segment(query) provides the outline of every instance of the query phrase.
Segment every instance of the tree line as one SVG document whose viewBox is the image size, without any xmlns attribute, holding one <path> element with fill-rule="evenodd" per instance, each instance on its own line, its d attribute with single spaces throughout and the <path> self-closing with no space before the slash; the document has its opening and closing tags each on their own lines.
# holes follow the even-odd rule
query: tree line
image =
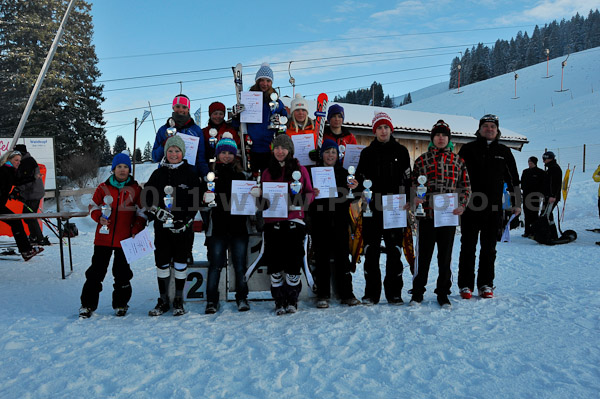
<svg viewBox="0 0 600 399">
<path fill-rule="evenodd" d="M 460 73 L 460 86 L 484 80 L 539 63 L 547 59 L 546 48 L 550 58 L 556 58 L 572 53 L 600 46 L 600 14 L 597 8 L 595 11 L 590 10 L 587 18 L 577 14 L 568 21 L 564 19 L 559 22 L 555 21 L 540 28 L 536 25 L 531 36 L 520 31 L 510 41 L 502 40 L 497 40 L 491 49 L 480 43 L 470 49 L 466 49 L 460 58 L 456 56 L 451 63 L 449 89 L 458 88 L 459 65 L 461 66 Z"/>
</svg>

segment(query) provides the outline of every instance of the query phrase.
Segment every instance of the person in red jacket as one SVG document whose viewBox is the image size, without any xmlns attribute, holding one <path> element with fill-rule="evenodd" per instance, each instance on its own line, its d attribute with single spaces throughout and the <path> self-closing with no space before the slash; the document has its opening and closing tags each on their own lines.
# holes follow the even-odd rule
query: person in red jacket
<svg viewBox="0 0 600 399">
<path fill-rule="evenodd" d="M 342 126 L 343 122 L 344 122 L 345 112 L 343 107 L 337 104 L 333 104 L 328 108 L 327 115 L 327 124 L 324 129 L 323 140 L 329 139 L 334 141 L 338 145 L 340 158 L 341 161 L 345 153 L 346 146 L 349 144 L 356 145 L 357 141 L 355 137 L 346 127 Z"/>
<path fill-rule="evenodd" d="M 121 241 L 131 237 L 143 230 L 146 224 L 146 218 L 141 211 L 140 198 L 141 188 L 135 180 L 130 176 L 131 166 L 131 161 L 127 153 L 119 153 L 113 159 L 110 177 L 98 186 L 93 196 L 90 206 L 92 219 L 98 223 L 95 234 L 94 249 L 91 266 L 86 271 L 86 278 L 81 295 L 81 307 L 79 311 L 79 317 L 84 319 L 89 318 L 96 309 L 99 301 L 99 295 L 102 290 L 102 283 L 107 272 L 111 256 L 114 254 L 112 273 L 115 281 L 113 286 L 112 305 L 116 315 L 121 317 L 126 315 L 132 292 L 130 281 L 134 277 L 121 246 Z M 103 215 L 102 208 L 105 204 L 111 206 L 111 212 L 108 218 Z M 104 226 L 108 227 L 108 233 L 104 233 Z"/>
<path fill-rule="evenodd" d="M 208 125 L 202 129 L 204 137 L 205 156 L 207 164 L 215 155 L 215 148 L 217 143 L 222 137 L 225 132 L 231 133 L 239 149 L 240 147 L 240 138 L 234 127 L 233 127 L 225 121 L 226 109 L 225 105 L 220 102 L 212 102 L 209 107 L 209 118 Z M 210 138 L 210 133 L 211 129 L 215 129 L 217 131 L 216 140 L 211 145 Z M 238 157 L 242 155 L 238 153 Z"/>
</svg>

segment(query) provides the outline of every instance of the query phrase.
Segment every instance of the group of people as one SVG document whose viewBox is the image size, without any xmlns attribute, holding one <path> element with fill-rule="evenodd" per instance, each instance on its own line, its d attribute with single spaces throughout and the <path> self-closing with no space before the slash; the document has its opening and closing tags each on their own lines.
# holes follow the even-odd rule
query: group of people
<svg viewBox="0 0 600 399">
<path fill-rule="evenodd" d="M 394 126 L 390 116 L 383 112 L 376 114 L 372 122 L 374 139 L 361 153 L 355 174 L 350 176 L 342 164 L 340 150 L 357 140 L 343 125 L 345 109 L 337 103 L 329 107 L 316 166 L 332 167 L 337 191 L 335 198 L 321 197 L 311 178 L 310 167 L 303 166 L 295 156 L 293 136 L 297 134 L 313 134 L 317 145 L 317 130 L 304 98 L 298 94 L 291 102 L 287 130 L 278 134 L 268 127 L 274 113 L 289 114 L 281 101 L 268 105 L 273 88 L 273 71 L 263 63 L 250 90 L 261 91 L 265 98 L 262 123 L 249 124 L 246 138 L 239 135 L 241 107 L 234 106 L 231 125 L 225 121 L 225 106 L 218 102 L 211 104 L 209 125 L 201 130 L 190 116 L 190 99 L 181 93 L 174 98 L 172 115 L 156 134 L 153 157 L 160 164 L 142 190 L 130 175 L 131 163 L 127 154 L 116 154 L 112 164 L 113 175 L 96 189 L 90 215 L 98 222 L 94 253 L 82 292 L 80 317 L 89 317 L 96 308 L 111 255 L 115 255 L 113 305 L 119 317 L 127 313 L 133 275 L 120 247 L 120 240 L 135 235 L 150 221 L 154 221 L 155 241 L 155 259 L 159 297 L 149 316 L 159 316 L 173 308 L 173 316 L 185 314 L 183 296 L 187 267 L 194 241 L 193 220 L 197 211 L 202 211 L 209 264 L 205 314 L 216 313 L 219 308 L 219 275 L 226 262 L 228 249 L 235 274 L 236 303 L 239 311 L 249 311 L 247 282 L 245 278 L 249 237 L 254 228 L 263 232 L 264 252 L 261 262 L 267 266 L 276 315 L 297 312 L 307 235 L 311 236 L 318 308 L 327 308 L 332 297 L 332 280 L 341 303 L 349 306 L 378 304 L 383 291 L 388 304 L 402 304 L 403 266 L 401 258 L 406 228 L 385 226 L 385 196 L 405 194 L 405 210 L 420 205 L 425 215 L 418 218 L 417 256 L 411 290 L 411 305 L 419 305 L 423 300 L 433 251 L 437 243 L 439 272 L 435 292 L 440 306 L 448 307 L 452 285 L 451 258 L 456 225 L 437 226 L 435 195 L 457 193 L 449 213 L 461 219 L 461 247 L 459 263 L 458 288 L 462 298 L 469 299 L 476 287 L 483 298 L 492 298 L 494 288 L 496 231 L 501 222 L 503 186 L 506 181 L 515 193 L 514 214 L 520 214 L 520 183 L 515 161 L 509 148 L 499 143 L 499 119 L 491 114 L 481 118 L 475 140 L 455 152 L 450 125 L 440 119 L 432 128 L 428 150 L 411 164 L 408 150 L 392 137 Z M 371 216 L 361 218 L 366 289 L 360 301 L 353 292 L 349 245 L 350 205 L 358 199 Z M 233 181 L 257 179 L 250 193 L 256 201 L 257 215 L 231 214 Z M 280 183 L 287 187 L 289 208 L 275 216 L 267 213 L 270 208 L 279 206 L 263 190 L 264 183 Z M 186 157 L 185 135 L 197 137 L 197 154 Z M 243 170 L 240 143 L 249 145 L 250 170 Z M 379 263 L 384 240 L 387 269 L 383 281 Z M 475 271 L 476 247 L 479 240 L 481 246 L 477 279 Z M 170 299 L 169 284 L 172 274 L 175 281 L 174 297 Z M 105 217 L 102 208 L 109 206 L 112 210 L 110 217 Z M 427 188 L 425 196 L 416 194 L 423 185 Z M 364 190 L 373 193 L 360 199 Z"/>
</svg>

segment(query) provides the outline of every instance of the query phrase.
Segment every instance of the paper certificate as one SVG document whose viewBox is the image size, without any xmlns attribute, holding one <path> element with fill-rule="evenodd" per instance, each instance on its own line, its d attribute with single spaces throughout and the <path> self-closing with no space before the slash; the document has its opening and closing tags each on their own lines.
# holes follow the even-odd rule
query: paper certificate
<svg viewBox="0 0 600 399">
<path fill-rule="evenodd" d="M 406 210 L 403 209 L 406 203 L 406 194 L 394 194 L 392 195 L 382 195 L 383 219 L 384 229 L 402 228 L 407 226 L 407 215 Z"/>
<path fill-rule="evenodd" d="M 315 197 L 315 199 L 326 198 L 334 198 L 338 197 L 338 190 L 335 178 L 334 167 L 314 167 L 311 169 L 313 188 L 318 188 L 320 192 L 318 196 Z"/>
<path fill-rule="evenodd" d="M 184 159 L 187 160 L 188 164 L 194 166 L 196 161 L 199 142 L 200 138 L 198 137 L 177 133 L 178 136 L 184 141 L 185 147 L 185 155 Z M 165 155 L 167 150 L 165 147 Z"/>
<path fill-rule="evenodd" d="M 314 165 L 314 163 L 309 157 L 309 152 L 315 149 L 315 138 L 314 134 L 301 134 L 290 136 L 294 144 L 294 157 L 298 159 L 301 165 L 305 166 L 308 165 Z"/>
<path fill-rule="evenodd" d="M 288 182 L 263 182 L 262 186 L 263 198 L 270 200 L 270 205 L 268 209 L 263 212 L 263 218 L 288 218 L 288 206 L 287 202 L 288 194 Z"/>
<path fill-rule="evenodd" d="M 155 249 L 152 238 L 150 234 L 148 229 L 146 228 L 136 235 L 135 238 L 129 238 L 121 241 L 120 243 L 127 261 L 130 264 L 150 254 L 153 254 Z"/>
<path fill-rule="evenodd" d="M 241 115 L 241 123 L 262 123 L 263 119 L 262 113 L 263 111 L 263 92 L 245 91 L 241 93 L 241 102 L 245 108 Z"/>
<path fill-rule="evenodd" d="M 437 194 L 433 196 L 433 201 L 434 227 L 453 226 L 458 226 L 459 222 L 459 216 L 452 213 L 458 206 L 458 193 L 447 193 L 445 194 Z"/>
<path fill-rule="evenodd" d="M 349 166 L 353 166 L 357 167 L 359 160 L 361 151 L 367 146 L 361 145 L 348 144 L 346 147 L 345 154 L 343 160 L 343 167 L 347 170 Z"/>
<path fill-rule="evenodd" d="M 256 186 L 256 181 L 234 180 L 232 181 L 231 200 L 231 215 L 254 215 L 256 212 L 255 197 L 249 194 L 251 189 Z"/>
</svg>

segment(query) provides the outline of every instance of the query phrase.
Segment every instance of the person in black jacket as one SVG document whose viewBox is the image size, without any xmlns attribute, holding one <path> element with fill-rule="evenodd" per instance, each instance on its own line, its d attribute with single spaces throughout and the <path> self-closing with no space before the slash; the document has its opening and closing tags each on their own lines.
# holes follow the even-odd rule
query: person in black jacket
<svg viewBox="0 0 600 399">
<path fill-rule="evenodd" d="M 17 171 L 20 165 L 22 154 L 18 151 L 7 151 L 0 159 L 0 214 L 15 214 L 5 205 L 9 199 L 19 199 L 20 195 L 19 190 L 14 186 L 19 184 L 17 176 Z M 11 227 L 12 233 L 20 253 L 24 260 L 27 261 L 44 250 L 42 247 L 32 246 L 29 242 L 25 233 L 21 220 L 7 220 L 2 221 Z"/>
<path fill-rule="evenodd" d="M 403 286 L 402 272 L 403 266 L 400 258 L 404 232 L 404 228 L 384 229 L 383 220 L 382 196 L 392 194 L 409 194 L 411 185 L 411 166 L 410 157 L 407 149 L 392 137 L 393 127 L 391 119 L 386 113 L 380 112 L 373 117 L 372 126 L 376 137 L 369 146 L 362 150 L 357 169 L 356 174 L 361 184 L 367 179 L 372 180 L 372 188 L 373 198 L 369 205 L 374 216 L 363 218 L 363 236 L 365 260 L 364 269 L 366 283 L 363 304 L 372 305 L 379 303 L 381 292 L 381 273 L 379 263 L 381 249 L 380 245 L 382 236 L 386 246 L 386 276 L 383 283 L 388 303 L 397 304 L 403 304 L 401 293 Z M 409 204 L 407 200 L 406 210 Z"/>
<path fill-rule="evenodd" d="M 18 187 L 24 204 L 23 213 L 37 213 L 39 208 L 41 199 L 44 197 L 45 191 L 38 163 L 27 150 L 26 144 L 17 144 L 14 149 L 22 153 L 22 159 L 18 171 L 19 179 L 21 183 Z M 51 245 L 47 236 L 43 236 L 39 219 L 24 219 L 29 229 L 29 240 L 32 245 Z"/>
<path fill-rule="evenodd" d="M 521 177 L 521 186 L 523 194 L 523 210 L 525 221 L 525 229 L 523 237 L 531 237 L 532 239 L 534 233 L 532 229 L 533 224 L 538 218 L 542 197 L 543 199 L 544 185 L 544 172 L 541 168 L 537 167 L 538 158 L 533 156 L 528 159 L 528 168 L 523 170 Z"/>
<path fill-rule="evenodd" d="M 210 314 L 216 313 L 218 309 L 219 297 L 218 287 L 222 267 L 226 262 L 228 248 L 230 249 L 232 263 L 235 271 L 235 282 L 236 300 L 239 311 L 246 311 L 250 309 L 247 299 L 248 287 L 244 276 L 247 264 L 247 252 L 249 236 L 248 230 L 249 224 L 247 215 L 233 215 L 229 204 L 240 199 L 232 198 L 232 180 L 246 180 L 246 176 L 243 172 L 239 160 L 236 156 L 238 149 L 231 133 L 224 133 L 223 137 L 217 144 L 215 148 L 216 161 L 215 167 L 215 191 L 204 193 L 204 202 L 208 204 L 215 200 L 216 206 L 210 208 L 210 219 L 209 228 L 206 234 L 210 239 L 208 244 L 211 252 L 210 262 L 207 279 L 207 301 L 205 313 Z"/>
<path fill-rule="evenodd" d="M 501 134 L 499 127 L 499 121 L 497 116 L 489 114 L 480 119 L 475 141 L 465 144 L 458 153 L 464 159 L 470 179 L 473 194 L 461 220 L 461 247 L 459 261 L 458 283 L 461 297 L 465 299 L 471 298 L 475 283 L 475 262 L 477 242 L 480 241 L 479 266 L 477 280 L 479 295 L 484 298 L 492 298 L 494 286 L 496 250 L 496 234 L 501 223 L 503 188 L 505 183 L 514 189 L 515 205 L 512 211 L 517 217 L 521 211 L 521 197 L 519 176 L 515 160 L 509 148 L 498 142 Z"/>
<path fill-rule="evenodd" d="M 553 211 L 560 201 L 562 182 L 562 171 L 555 158 L 555 154 L 550 151 L 543 153 L 542 158 L 546 169 L 544 183 L 544 207 L 541 214 L 544 214 L 550 207 L 549 215 L 551 239 L 558 239 L 558 234 L 556 226 L 554 222 Z"/>
<path fill-rule="evenodd" d="M 346 198 L 349 189 L 356 189 L 359 182 L 355 179 L 348 181 L 348 171 L 339 164 L 339 148 L 335 141 L 326 138 L 321 145 L 321 152 L 322 166 L 334 168 L 335 181 L 338 189 L 336 198 L 316 198 L 310 207 L 312 245 L 316 262 L 317 308 L 329 308 L 328 300 L 331 294 L 331 259 L 334 259 L 334 279 L 336 288 L 342 303 L 353 307 L 361 302 L 353 295 L 352 280 L 349 258 L 349 225 L 350 221 L 349 206 L 352 199 Z M 313 184 L 314 196 L 319 196 L 320 192 Z"/>
<path fill-rule="evenodd" d="M 155 308 L 149 311 L 149 316 L 157 316 L 161 315 L 170 309 L 168 290 L 171 273 L 170 267 L 173 263 L 175 282 L 175 297 L 173 301 L 173 315 L 177 316 L 185 314 L 183 306 L 183 292 L 187 275 L 187 261 L 192 249 L 194 238 L 194 232 L 192 228 L 194 217 L 199 208 L 198 204 L 194 204 L 194 198 L 199 198 L 200 186 L 199 180 L 192 166 L 184 159 L 185 153 L 185 145 L 183 139 L 176 135 L 170 137 L 165 144 L 165 155 L 158 169 L 153 172 L 145 186 L 142 195 L 142 206 L 147 209 L 148 217 L 154 221 L 155 237 L 155 259 L 160 297 Z M 166 189 L 169 185 L 173 190 L 171 195 L 173 203 L 171 209 L 165 206 Z M 172 214 L 172 227 L 164 226 L 171 219 L 158 210 L 166 209 Z"/>
</svg>

